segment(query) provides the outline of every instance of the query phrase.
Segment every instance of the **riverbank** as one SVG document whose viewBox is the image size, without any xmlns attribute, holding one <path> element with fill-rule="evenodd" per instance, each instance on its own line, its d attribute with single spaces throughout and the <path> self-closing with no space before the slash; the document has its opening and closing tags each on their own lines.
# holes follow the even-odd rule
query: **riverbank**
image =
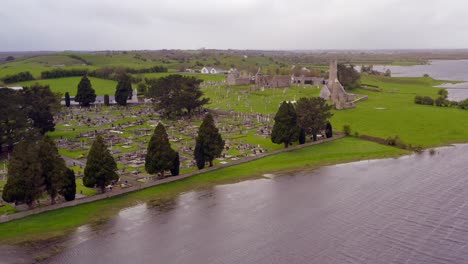
<svg viewBox="0 0 468 264">
<path fill-rule="evenodd" d="M 303 169 L 312 169 L 322 166 L 360 160 L 395 157 L 411 153 L 407 151 L 354 138 L 345 138 L 338 140 L 266 157 L 246 163 L 205 173 L 178 181 L 168 183 L 131 193 L 73 207 L 65 208 L 47 212 L 6 223 L 0 225 L 0 244 L 11 244 L 34 241 L 40 241 L 62 236 L 72 231 L 78 226 L 102 222 L 117 214 L 121 209 L 146 202 L 154 204 L 176 196 L 184 192 L 208 188 L 215 185 L 232 183 L 250 179 L 262 177 L 263 173 L 276 172 L 274 173 Z"/>
</svg>

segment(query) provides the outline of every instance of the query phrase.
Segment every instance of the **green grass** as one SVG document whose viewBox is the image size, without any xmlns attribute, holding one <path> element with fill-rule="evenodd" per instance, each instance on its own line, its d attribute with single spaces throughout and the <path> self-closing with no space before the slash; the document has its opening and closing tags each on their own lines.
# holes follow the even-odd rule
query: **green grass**
<svg viewBox="0 0 468 264">
<path fill-rule="evenodd" d="M 12 86 L 29 86 L 33 84 L 37 83 L 45 85 L 48 84 L 53 92 L 59 92 L 65 95 L 65 92 L 69 92 L 71 96 L 75 96 L 77 91 L 77 87 L 82 77 L 68 77 L 66 78 L 50 79 L 42 80 L 38 80 L 23 82 L 9 85 Z M 110 80 L 101 79 L 99 78 L 89 77 L 93 88 L 97 95 L 103 95 L 105 94 L 114 95 L 117 82 Z"/>
<path fill-rule="evenodd" d="M 212 109 L 218 109 L 228 111 L 232 110 L 236 112 L 250 113 L 275 114 L 281 102 L 285 101 L 292 101 L 297 100 L 302 97 L 309 97 L 318 96 L 320 92 L 320 88 L 309 86 L 302 87 L 300 86 L 293 86 L 289 88 L 273 89 L 266 89 L 263 91 L 251 91 L 251 86 L 219 86 L 217 87 L 209 87 L 202 89 L 206 96 L 210 98 L 210 104 L 207 106 Z"/>
<path fill-rule="evenodd" d="M 82 194 L 88 196 L 96 195 L 98 192 L 96 189 L 92 188 L 85 187 L 83 184 L 82 179 L 76 179 L 76 194 Z"/>
<path fill-rule="evenodd" d="M 178 74 L 186 76 L 191 76 L 195 77 L 204 81 L 215 81 L 220 82 L 226 80 L 226 75 L 214 74 L 210 74 L 190 73 L 185 73 L 171 72 L 167 72 L 165 73 L 154 73 L 140 74 L 136 74 L 136 76 L 140 76 L 143 78 L 160 78 L 173 74 Z"/>
<path fill-rule="evenodd" d="M 352 91 L 361 94 L 366 94 L 370 97 L 368 101 L 358 103 L 355 109 L 340 111 L 336 111 L 332 120 L 335 130 L 341 130 L 344 124 L 349 124 L 352 130 L 364 134 L 385 138 L 397 135 L 406 143 L 415 146 L 430 147 L 459 142 L 468 142 L 468 111 L 455 108 L 444 108 L 432 106 L 416 105 L 413 100 L 415 95 L 427 95 L 435 98 L 439 89 L 432 86 L 444 83 L 430 78 L 399 78 L 377 77 L 363 77 L 363 83 L 376 85 L 383 89 L 382 93 L 365 90 Z M 385 108 L 380 111 L 376 108 Z"/>
<path fill-rule="evenodd" d="M 52 211 L 5 223 L 0 225 L 0 243 L 15 243 L 41 240 L 63 235 L 84 224 L 103 221 L 115 215 L 123 208 L 143 202 L 172 198 L 183 192 L 207 188 L 219 184 L 231 183 L 259 177 L 268 172 L 276 173 L 305 168 L 312 169 L 324 165 L 374 158 L 393 157 L 409 153 L 403 150 L 353 138 L 345 138 L 339 140 L 305 148 L 268 157 L 247 163 L 210 172 L 186 179 L 150 188 L 140 191 L 116 197 L 82 205 Z"/>
</svg>

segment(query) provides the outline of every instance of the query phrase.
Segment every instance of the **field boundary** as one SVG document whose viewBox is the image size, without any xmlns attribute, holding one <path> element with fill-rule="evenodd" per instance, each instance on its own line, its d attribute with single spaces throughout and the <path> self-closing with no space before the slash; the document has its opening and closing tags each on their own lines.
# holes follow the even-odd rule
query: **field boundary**
<svg viewBox="0 0 468 264">
<path fill-rule="evenodd" d="M 147 183 L 142 183 L 139 185 L 119 190 L 115 190 L 108 192 L 84 198 L 52 205 L 49 205 L 9 215 L 0 216 L 0 224 L 38 214 L 63 208 L 71 207 L 96 201 L 104 199 L 118 196 L 152 187 L 189 178 L 200 174 L 238 165 L 281 153 L 293 151 L 307 147 L 337 140 L 345 137 L 344 133 L 339 133 L 335 132 L 335 137 L 324 139 L 317 141 L 295 146 L 257 155 L 257 156 L 245 158 L 227 163 L 218 165 L 182 175 L 169 177 L 151 182 Z"/>
</svg>

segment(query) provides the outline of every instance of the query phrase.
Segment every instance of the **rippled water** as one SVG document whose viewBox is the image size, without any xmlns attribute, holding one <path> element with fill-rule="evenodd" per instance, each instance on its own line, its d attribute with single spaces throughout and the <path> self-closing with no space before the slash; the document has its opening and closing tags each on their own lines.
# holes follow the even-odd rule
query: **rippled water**
<svg viewBox="0 0 468 264">
<path fill-rule="evenodd" d="M 79 227 L 76 232 L 64 240 L 65 250 L 60 254 L 49 259 L 50 263 L 289 263 L 468 263 L 468 144 L 438 149 L 434 155 L 427 153 L 394 159 L 358 162 L 327 167 L 314 171 L 305 171 L 288 175 L 270 175 L 263 179 L 216 187 L 203 191 L 186 193 L 174 199 L 143 204 L 121 211 L 119 215 L 100 225 Z"/>
</svg>

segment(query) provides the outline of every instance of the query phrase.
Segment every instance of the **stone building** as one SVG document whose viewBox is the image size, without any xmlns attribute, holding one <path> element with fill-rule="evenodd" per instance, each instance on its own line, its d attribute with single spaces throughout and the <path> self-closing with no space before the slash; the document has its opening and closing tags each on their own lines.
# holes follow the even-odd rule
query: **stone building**
<svg viewBox="0 0 468 264">
<path fill-rule="evenodd" d="M 232 86 L 241 85 L 248 85 L 252 83 L 253 83 L 252 77 L 250 75 L 246 74 L 240 74 L 237 70 L 233 70 L 228 73 L 227 78 L 226 80 L 228 85 Z"/>
<path fill-rule="evenodd" d="M 287 75 L 264 75 L 261 73 L 261 69 L 259 69 L 255 77 L 255 80 L 256 88 L 281 88 L 290 87 L 291 85 L 291 80 L 292 82 L 291 76 Z"/>
<path fill-rule="evenodd" d="M 325 81 L 325 78 L 315 77 L 307 77 L 303 75 L 299 76 L 293 76 L 292 79 L 292 83 L 296 84 L 305 85 L 309 84 L 310 85 L 317 86 L 324 85 Z"/>
<path fill-rule="evenodd" d="M 356 107 L 354 100 L 355 100 L 355 95 L 346 92 L 344 88 L 341 84 L 338 79 L 337 70 L 337 61 L 333 60 L 330 65 L 329 74 L 329 78 L 323 86 L 320 95 L 321 98 L 332 101 L 334 104 L 336 109 L 340 110 L 341 109 L 348 109 Z"/>
</svg>

